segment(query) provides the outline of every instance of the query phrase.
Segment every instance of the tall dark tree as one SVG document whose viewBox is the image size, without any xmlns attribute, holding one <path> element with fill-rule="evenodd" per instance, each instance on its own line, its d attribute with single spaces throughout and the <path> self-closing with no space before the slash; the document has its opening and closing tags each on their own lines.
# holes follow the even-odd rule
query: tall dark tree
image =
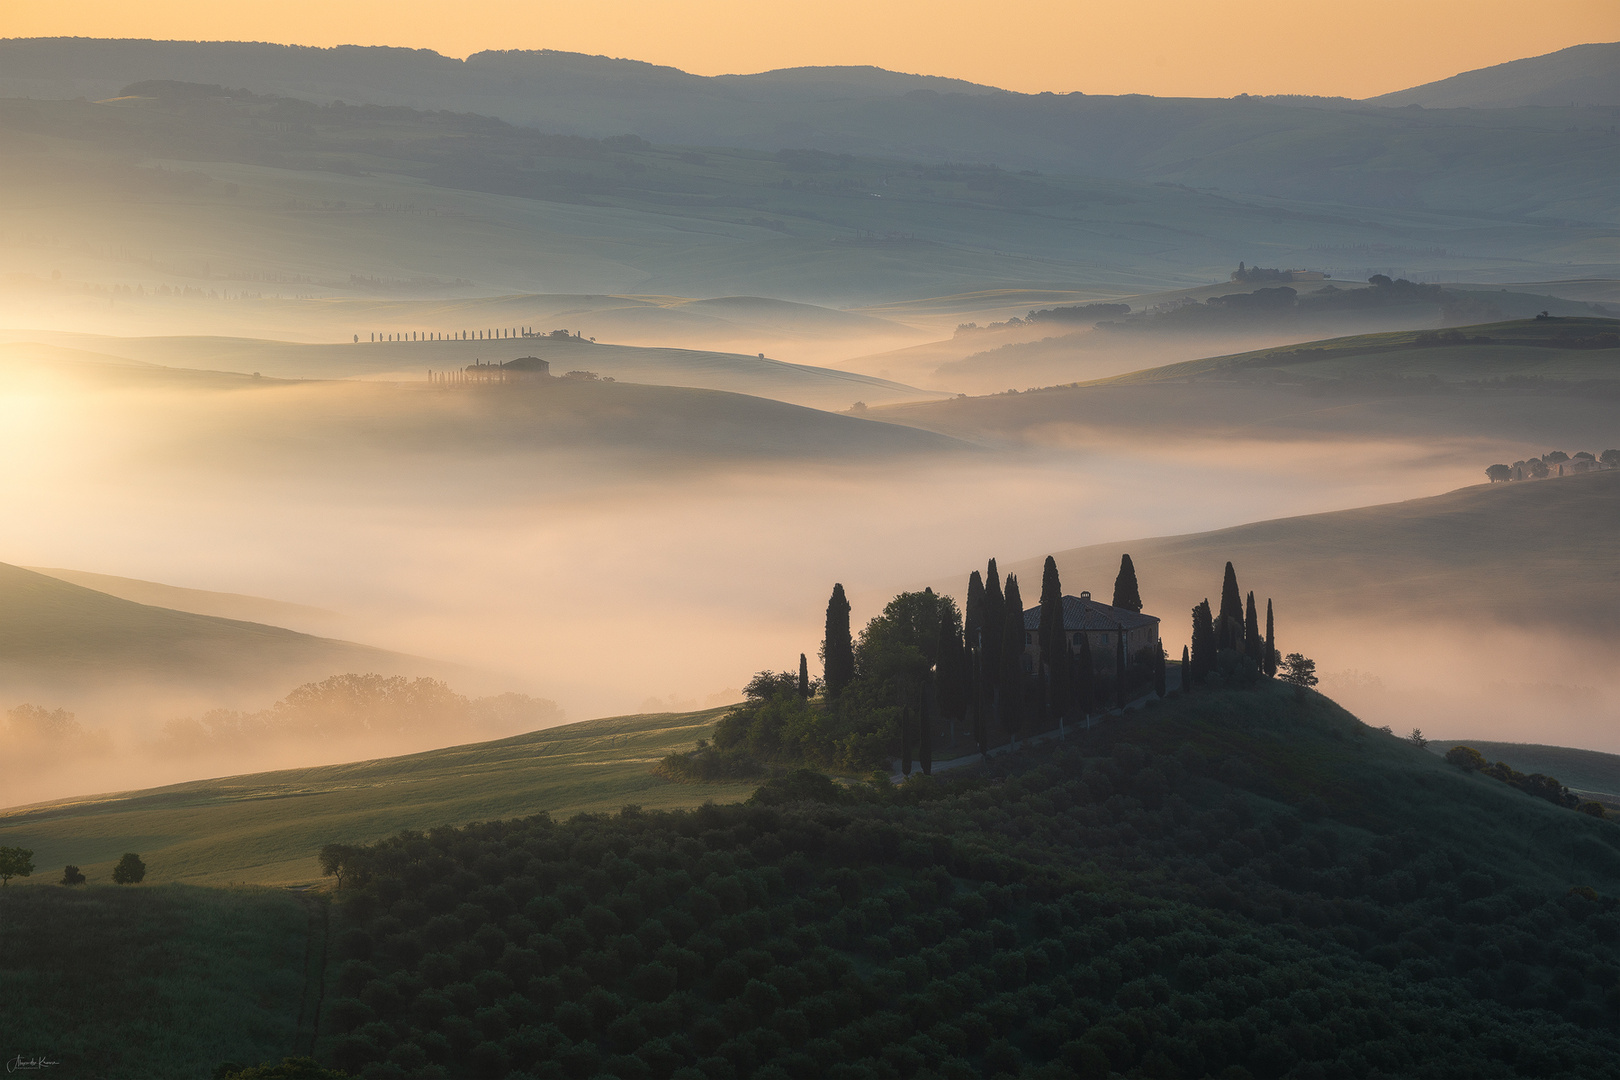
<svg viewBox="0 0 1620 1080">
<path fill-rule="evenodd" d="M 1271 599 L 1268 597 L 1267 608 L 1263 668 L 1266 677 L 1275 677 L 1277 672 L 1278 654 L 1275 645 L 1273 608 Z"/>
<path fill-rule="evenodd" d="M 906 777 L 910 777 L 912 770 L 911 714 L 912 710 L 909 702 L 902 700 L 899 719 L 901 742 L 901 772 Z"/>
<path fill-rule="evenodd" d="M 810 692 L 807 658 L 805 654 L 801 652 L 799 663 L 798 686 L 798 694 L 801 699 L 808 699 Z"/>
<path fill-rule="evenodd" d="M 1045 720 L 1050 726 L 1068 712 L 1068 662 L 1070 654 L 1064 622 L 1061 582 L 1055 560 L 1049 555 L 1045 561 L 1040 602 L 1039 644 L 1041 697 Z"/>
<path fill-rule="evenodd" d="M 1000 667 L 997 689 L 998 718 L 1004 730 L 1015 739 L 1023 732 L 1025 725 L 1025 694 L 1027 681 L 1023 667 L 1025 657 L 1022 601 L 1016 576 L 1009 574 L 1006 583 L 1001 650 L 998 659 Z"/>
<path fill-rule="evenodd" d="M 1095 668 L 1089 633 L 1082 633 L 1080 648 L 1074 659 L 1074 694 L 1080 718 L 1084 719 L 1089 716 L 1095 704 Z"/>
<path fill-rule="evenodd" d="M 1006 605 L 1002 584 L 997 568 L 995 559 L 991 558 L 988 563 L 985 584 L 985 593 L 983 613 L 983 633 L 986 664 L 993 686 L 998 684 L 999 680 L 1002 639 L 1005 633 L 1004 620 Z"/>
<path fill-rule="evenodd" d="M 918 703 L 919 730 L 918 743 L 918 757 L 922 772 L 926 775 L 931 775 L 933 758 L 932 737 L 932 729 L 935 718 L 929 708 L 929 697 L 928 686 L 925 684 L 919 688 Z"/>
<path fill-rule="evenodd" d="M 1166 656 L 1162 642 L 1155 646 L 1153 661 L 1153 667 L 1154 691 L 1162 701 L 1167 695 L 1166 686 Z"/>
<path fill-rule="evenodd" d="M 968 698 L 971 704 L 972 718 L 972 737 L 976 748 L 983 758 L 988 756 L 988 718 L 991 706 L 992 691 L 988 685 L 990 681 L 985 670 L 985 656 L 983 647 L 973 647 L 967 653 Z"/>
<path fill-rule="evenodd" d="M 1263 644 L 1261 639 L 1254 594 L 1251 590 L 1247 595 L 1244 627 L 1243 650 L 1246 656 L 1259 664 L 1262 659 L 1261 655 Z"/>
<path fill-rule="evenodd" d="M 1126 609 L 1139 613 L 1143 610 L 1143 605 L 1140 595 L 1136 573 L 1130 555 L 1124 553 L 1115 583 L 1112 606 Z"/>
<path fill-rule="evenodd" d="M 824 684 L 827 696 L 832 697 L 840 693 L 853 678 L 855 670 L 853 643 L 850 628 L 850 607 L 841 583 L 836 583 L 833 589 L 826 612 L 825 635 L 821 651 L 824 668 Z"/>
<path fill-rule="evenodd" d="M 1127 683 L 1128 659 L 1125 628 L 1120 624 L 1116 630 L 1116 694 L 1118 706 L 1123 707 L 1129 702 L 1129 689 Z"/>
<path fill-rule="evenodd" d="M 966 647 L 972 649 L 979 647 L 982 643 L 986 591 L 981 575 L 976 569 L 970 576 L 964 613 L 964 631 Z"/>
<path fill-rule="evenodd" d="M 940 636 L 934 673 L 934 685 L 935 721 L 944 720 L 950 723 L 953 743 L 957 723 L 963 720 L 968 706 L 967 690 L 966 656 L 961 633 L 947 620 L 940 620 Z"/>
<path fill-rule="evenodd" d="M 1191 677 L 1190 686 L 1201 685 L 1209 672 L 1214 669 L 1215 655 L 1219 647 L 1209 602 L 1207 598 L 1193 609 L 1190 660 Z"/>
<path fill-rule="evenodd" d="M 1180 684 L 1179 689 L 1184 692 L 1191 688 L 1191 667 L 1188 647 L 1184 645 L 1180 671 Z"/>
<path fill-rule="evenodd" d="M 1219 614 L 1215 624 L 1218 650 L 1232 649 L 1237 650 L 1242 648 L 1243 618 L 1242 596 L 1239 590 L 1233 565 L 1230 561 L 1226 563 L 1222 588 Z"/>
</svg>

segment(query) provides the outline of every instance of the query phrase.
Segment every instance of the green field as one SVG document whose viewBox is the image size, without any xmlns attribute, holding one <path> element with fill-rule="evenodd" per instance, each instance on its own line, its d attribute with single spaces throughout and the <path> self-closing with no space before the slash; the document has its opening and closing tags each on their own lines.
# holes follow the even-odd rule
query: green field
<svg viewBox="0 0 1620 1080">
<path fill-rule="evenodd" d="M 1490 762 L 1504 762 L 1523 773 L 1553 776 L 1572 790 L 1584 793 L 1620 810 L 1620 755 L 1567 747 L 1462 739 L 1430 742 L 1429 749 L 1442 755 L 1453 746 L 1466 745 L 1475 748 Z"/>
<path fill-rule="evenodd" d="M 34 849 L 38 881 L 70 863 L 80 866 L 93 882 L 108 882 L 112 866 L 125 851 L 138 851 L 148 865 L 148 881 L 214 885 L 307 883 L 321 880 L 315 856 L 326 843 L 369 841 L 400 830 L 549 813 L 560 816 L 637 804 L 651 809 L 739 798 L 752 788 L 747 784 L 685 786 L 657 778 L 650 770 L 660 758 L 703 737 L 724 709 L 696 713 L 617 717 L 571 724 L 500 740 L 380 760 L 198 781 L 150 790 L 66 800 L 0 811 L 0 844 Z"/>
</svg>

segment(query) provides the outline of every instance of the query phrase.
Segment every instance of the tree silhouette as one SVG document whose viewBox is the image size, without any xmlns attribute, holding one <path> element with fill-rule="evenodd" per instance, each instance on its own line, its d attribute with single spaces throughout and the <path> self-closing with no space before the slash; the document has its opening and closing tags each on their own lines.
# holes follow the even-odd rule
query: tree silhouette
<svg viewBox="0 0 1620 1080">
<path fill-rule="evenodd" d="M 1043 571 L 1039 631 L 1042 697 L 1047 723 L 1053 723 L 1068 711 L 1068 692 L 1069 684 L 1068 663 L 1070 656 L 1064 622 L 1061 582 L 1055 560 L 1047 555 Z"/>
<path fill-rule="evenodd" d="M 837 695 L 853 680 L 855 669 L 853 642 L 850 630 L 850 607 L 841 583 L 835 583 L 826 611 L 825 634 L 821 654 L 824 666 L 824 685 L 829 698 Z"/>
<path fill-rule="evenodd" d="M 1281 680 L 1295 686 L 1299 695 L 1303 696 L 1305 690 L 1318 684 L 1315 661 L 1298 653 L 1291 653 L 1284 659 Z"/>
<path fill-rule="evenodd" d="M 1509 481 L 1512 477 L 1513 471 L 1511 467 L 1505 464 L 1492 464 L 1485 469 L 1488 480 L 1492 483 Z"/>
<path fill-rule="evenodd" d="M 1024 697 L 1025 679 L 1023 668 L 1025 655 L 1021 596 L 1016 575 L 1009 574 L 1006 580 L 1001 651 L 998 659 L 1000 671 L 997 688 L 998 715 L 1003 728 L 1015 740 L 1024 728 Z"/>
<path fill-rule="evenodd" d="M 805 654 L 801 653 L 799 660 L 798 687 L 798 694 L 801 699 L 808 699 L 810 692 L 807 658 Z"/>
<path fill-rule="evenodd" d="M 125 853 L 115 867 L 112 876 L 115 883 L 124 884 L 140 883 L 144 878 L 146 871 L 146 866 L 136 853 Z"/>
<path fill-rule="evenodd" d="M 1243 620 L 1242 598 L 1238 585 L 1233 565 L 1229 560 L 1225 566 L 1220 605 L 1219 616 L 1215 624 L 1218 650 L 1242 648 Z"/>
<path fill-rule="evenodd" d="M 31 876 L 33 869 L 33 850 L 16 847 L 0 847 L 0 887 L 6 886 L 12 876 L 23 877 Z"/>
<path fill-rule="evenodd" d="M 83 884 L 86 880 L 85 876 L 76 865 L 69 864 L 64 867 L 64 873 L 60 883 L 65 886 L 73 886 Z"/>
<path fill-rule="evenodd" d="M 1262 660 L 1261 653 L 1263 643 L 1261 639 L 1254 594 L 1251 590 L 1247 595 L 1244 628 L 1243 650 L 1244 654 L 1258 663 Z"/>
<path fill-rule="evenodd" d="M 1112 606 L 1126 609 L 1139 613 L 1143 610 L 1143 605 L 1140 595 L 1136 573 L 1129 553 L 1122 555 L 1121 565 L 1114 586 Z"/>
<path fill-rule="evenodd" d="M 1218 644 L 1209 602 L 1207 598 L 1193 609 L 1192 616 L 1191 651 L 1191 678 L 1188 686 L 1201 685 L 1208 673 L 1213 670 Z"/>
<path fill-rule="evenodd" d="M 1272 600 L 1268 597 L 1267 608 L 1263 668 L 1266 677 L 1275 677 L 1277 670 L 1278 653 L 1275 646 L 1274 623 Z"/>
</svg>

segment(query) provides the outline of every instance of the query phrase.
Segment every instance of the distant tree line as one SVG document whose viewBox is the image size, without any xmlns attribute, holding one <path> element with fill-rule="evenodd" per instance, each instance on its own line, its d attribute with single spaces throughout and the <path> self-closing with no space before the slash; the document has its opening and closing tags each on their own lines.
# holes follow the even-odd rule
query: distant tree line
<svg viewBox="0 0 1620 1080">
<path fill-rule="evenodd" d="M 1526 775 L 1501 762 L 1491 763 L 1476 749 L 1463 745 L 1456 745 L 1446 752 L 1444 759 L 1466 772 L 1475 772 L 1492 777 L 1528 794 L 1568 809 L 1573 809 L 1595 817 L 1605 817 L 1605 809 L 1600 802 L 1580 798 L 1555 778 L 1538 773 Z"/>
<path fill-rule="evenodd" d="M 1551 476 L 1562 476 L 1600 470 L 1620 468 L 1620 449 L 1608 449 L 1598 456 L 1588 451 L 1579 451 L 1572 456 L 1558 449 L 1540 457 L 1517 461 L 1510 465 L 1498 463 L 1488 466 L 1485 472 L 1490 483 L 1545 479 Z"/>
</svg>

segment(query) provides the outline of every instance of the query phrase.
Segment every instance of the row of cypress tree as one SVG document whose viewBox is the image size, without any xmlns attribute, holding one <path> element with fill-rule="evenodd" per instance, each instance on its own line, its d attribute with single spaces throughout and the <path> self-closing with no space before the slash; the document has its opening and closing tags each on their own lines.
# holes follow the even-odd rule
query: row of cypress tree
<svg viewBox="0 0 1620 1080">
<path fill-rule="evenodd" d="M 1270 677 L 1276 676 L 1279 654 L 1275 645 L 1275 625 L 1272 599 L 1267 599 L 1264 637 L 1260 629 L 1254 591 L 1249 591 L 1245 602 L 1239 588 L 1233 564 L 1229 560 L 1225 566 L 1219 614 L 1215 615 L 1207 598 L 1193 608 L 1191 643 L 1183 652 L 1183 686 L 1188 687 L 1204 684 L 1220 666 L 1222 653 L 1234 656 L 1238 669 Z"/>
<path fill-rule="evenodd" d="M 957 723 L 967 724 L 978 752 L 986 755 L 998 730 L 1010 739 L 1088 717 L 1099 704 L 1100 690 L 1122 706 L 1136 690 L 1150 686 L 1164 694 L 1164 655 L 1161 647 L 1133 670 L 1123 627 L 1118 628 L 1111 680 L 1101 680 L 1088 635 L 1083 634 L 1078 652 L 1071 651 L 1063 623 L 1062 587 L 1054 558 L 1046 557 L 1040 597 L 1039 656 L 1034 672 L 1025 671 L 1024 605 L 1017 576 L 1009 573 L 1004 582 L 992 557 L 983 576 L 976 570 L 969 577 L 966 608 L 959 628 L 954 617 L 939 619 L 934 662 L 927 677 L 895 687 L 901 704 L 901 771 L 910 774 L 914 747 L 924 772 L 931 772 L 936 724 L 948 721 L 953 743 Z M 856 674 L 855 645 L 850 626 L 850 605 L 841 584 L 835 584 L 828 604 L 822 653 L 825 691 L 833 699 L 849 686 Z M 1115 584 L 1113 606 L 1137 613 L 1143 609 L 1134 564 L 1125 554 Z"/>
</svg>

